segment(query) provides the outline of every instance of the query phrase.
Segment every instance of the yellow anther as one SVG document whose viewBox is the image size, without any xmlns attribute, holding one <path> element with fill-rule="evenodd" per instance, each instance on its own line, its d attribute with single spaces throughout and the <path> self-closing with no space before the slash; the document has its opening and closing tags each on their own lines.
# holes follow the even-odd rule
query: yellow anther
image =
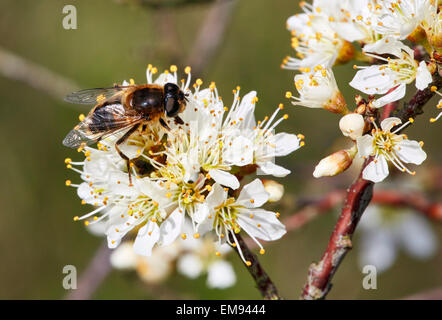
<svg viewBox="0 0 442 320">
<path fill-rule="evenodd" d="M 73 219 L 74 221 L 78 221 L 79 219 L 78 215 L 77 217 L 76 215 Z"/>
<path fill-rule="evenodd" d="M 203 83 L 203 81 L 201 79 L 197 79 L 196 82 L 197 86 L 201 86 Z"/>
<path fill-rule="evenodd" d="M 196 239 L 200 238 L 200 234 L 199 233 L 195 233 L 194 236 L 195 240 Z"/>
<path fill-rule="evenodd" d="M 85 117 L 85 115 L 84 114 L 80 114 L 79 117 L 79 121 L 82 121 L 80 122 L 84 121 Z"/>
<path fill-rule="evenodd" d="M 263 249 L 261 249 L 260 252 L 261 255 L 265 254 L 265 250 Z"/>
<path fill-rule="evenodd" d="M 283 118 L 286 119 L 288 119 L 289 115 L 288 117 L 288 114 L 284 114 Z"/>
<path fill-rule="evenodd" d="M 278 106 L 279 109 L 282 110 L 283 110 L 284 107 L 282 103 L 281 102 Z"/>
<path fill-rule="evenodd" d="M 166 197 L 169 198 L 173 195 L 169 192 L 167 194 L 166 192 Z"/>
<path fill-rule="evenodd" d="M 280 213 L 279 212 L 275 212 L 277 213 L 275 214 L 278 219 L 280 217 Z"/>
<path fill-rule="evenodd" d="M 184 241 L 187 237 L 188 236 L 184 233 L 183 234 L 182 232 L 181 237 Z"/>
<path fill-rule="evenodd" d="M 430 118 L 430 122 L 432 123 L 436 122 L 437 119 L 435 118 Z"/>
<path fill-rule="evenodd" d="M 133 78 L 132 77 L 129 81 L 130 85 L 135 85 L 135 82 Z"/>
<path fill-rule="evenodd" d="M 152 74 L 156 74 L 158 71 L 159 70 L 155 67 L 154 66 L 151 70 Z"/>
<path fill-rule="evenodd" d="M 249 217 L 252 218 L 255 216 L 252 214 L 250 214 Z"/>
<path fill-rule="evenodd" d="M 71 158 L 67 158 L 64 160 L 65 164 L 68 164 L 72 162 L 72 159 Z"/>
<path fill-rule="evenodd" d="M 289 91 L 287 91 L 285 95 L 286 98 L 291 98 L 292 97 L 292 93 Z"/>
<path fill-rule="evenodd" d="M 70 180 L 66 180 L 65 183 L 66 186 L 70 186 L 71 185 L 71 181 Z"/>
<path fill-rule="evenodd" d="M 178 69 L 176 65 L 171 65 L 170 67 L 170 71 L 173 72 L 177 72 Z"/>
<path fill-rule="evenodd" d="M 221 253 L 219 252 L 214 253 L 217 255 L 215 256 L 221 256 Z"/>
<path fill-rule="evenodd" d="M 85 221 L 84 224 L 86 226 L 90 225 L 89 224 L 89 221 Z"/>
<path fill-rule="evenodd" d="M 152 64 L 148 64 L 147 69 L 150 70 L 152 69 Z"/>
<path fill-rule="evenodd" d="M 252 265 L 253 264 L 249 261 L 246 261 L 245 263 L 248 267 Z"/>
<path fill-rule="evenodd" d="M 191 71 L 191 67 L 190 66 L 186 66 L 184 70 L 186 74 L 189 74 Z"/>
<path fill-rule="evenodd" d="M 409 120 L 410 123 L 413 123 L 414 121 L 414 119 L 410 117 Z"/>
<path fill-rule="evenodd" d="M 431 91 L 434 92 L 438 89 L 437 88 L 436 86 L 431 86 Z"/>
</svg>

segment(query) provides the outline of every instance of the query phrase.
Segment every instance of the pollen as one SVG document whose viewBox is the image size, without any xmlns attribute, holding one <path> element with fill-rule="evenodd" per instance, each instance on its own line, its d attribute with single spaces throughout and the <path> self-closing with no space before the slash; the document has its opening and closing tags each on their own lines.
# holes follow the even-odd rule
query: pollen
<svg viewBox="0 0 442 320">
<path fill-rule="evenodd" d="M 196 82 L 197 86 L 201 86 L 203 83 L 203 81 L 201 79 L 197 79 Z"/>
<path fill-rule="evenodd" d="M 70 186 L 71 184 L 71 180 L 66 180 L 65 183 L 66 186 Z"/>
<path fill-rule="evenodd" d="M 64 160 L 65 164 L 69 164 L 73 161 L 72 160 L 71 158 L 67 158 Z"/>
<path fill-rule="evenodd" d="M 170 67 L 170 71 L 173 72 L 177 72 L 178 69 L 176 65 L 171 65 Z"/>
<path fill-rule="evenodd" d="M 191 67 L 190 66 L 186 66 L 184 70 L 186 74 L 189 74 L 191 71 Z"/>
<path fill-rule="evenodd" d="M 292 93 L 289 91 L 287 91 L 285 95 L 286 98 L 291 98 L 292 97 Z"/>
</svg>

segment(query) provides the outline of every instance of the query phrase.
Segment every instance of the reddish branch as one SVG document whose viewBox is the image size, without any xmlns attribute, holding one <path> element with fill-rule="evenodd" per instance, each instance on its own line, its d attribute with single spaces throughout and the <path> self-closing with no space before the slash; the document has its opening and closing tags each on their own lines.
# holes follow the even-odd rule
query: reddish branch
<svg viewBox="0 0 442 320">
<path fill-rule="evenodd" d="M 374 183 L 373 182 L 362 179 L 362 171 L 357 180 L 353 183 L 347 191 L 346 199 L 339 218 L 331 237 L 325 252 L 320 262 L 311 264 L 306 285 L 304 287 L 301 299 L 320 299 L 325 298 L 331 287 L 331 280 L 339 265 L 352 246 L 351 238 L 358 223 L 363 213 L 370 202 L 372 196 Z M 367 160 L 364 165 L 365 167 L 370 160 Z"/>
</svg>

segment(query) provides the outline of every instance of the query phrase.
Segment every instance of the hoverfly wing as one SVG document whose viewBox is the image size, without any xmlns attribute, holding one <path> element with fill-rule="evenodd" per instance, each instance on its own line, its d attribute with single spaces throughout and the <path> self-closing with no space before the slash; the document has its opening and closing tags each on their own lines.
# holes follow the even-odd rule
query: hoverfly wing
<svg viewBox="0 0 442 320">
<path fill-rule="evenodd" d="M 100 140 L 129 128 L 142 121 L 145 120 L 144 116 L 141 114 L 127 112 L 122 104 L 110 104 L 93 109 L 91 113 L 86 118 L 70 131 L 63 141 L 64 145 L 71 148 L 77 148 L 84 144 L 89 145 Z"/>
<path fill-rule="evenodd" d="M 131 86 L 113 86 L 115 87 L 101 88 L 96 88 L 86 89 L 71 93 L 67 95 L 64 99 L 64 101 L 75 104 L 96 104 L 100 96 L 106 99 L 108 99 L 126 88 Z"/>
</svg>

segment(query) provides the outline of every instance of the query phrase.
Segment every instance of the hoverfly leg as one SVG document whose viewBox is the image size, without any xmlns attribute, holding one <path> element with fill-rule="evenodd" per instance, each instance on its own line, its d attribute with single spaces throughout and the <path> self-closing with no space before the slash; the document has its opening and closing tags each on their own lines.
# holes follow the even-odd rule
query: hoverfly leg
<svg viewBox="0 0 442 320">
<path fill-rule="evenodd" d="M 130 163 L 130 159 L 120 150 L 119 145 L 123 143 L 137 130 L 140 125 L 141 124 L 136 124 L 121 137 L 115 144 L 115 148 L 118 153 L 120 157 L 126 160 L 127 169 L 129 178 L 129 186 L 133 186 L 131 176 Z"/>
<path fill-rule="evenodd" d="M 164 120 L 163 118 L 160 118 L 159 121 L 162 126 L 168 131 L 170 131 L 170 128 Z"/>
<path fill-rule="evenodd" d="M 179 116 L 175 116 L 174 120 L 175 118 L 175 124 L 183 125 L 184 123 L 184 122 Z"/>
</svg>

